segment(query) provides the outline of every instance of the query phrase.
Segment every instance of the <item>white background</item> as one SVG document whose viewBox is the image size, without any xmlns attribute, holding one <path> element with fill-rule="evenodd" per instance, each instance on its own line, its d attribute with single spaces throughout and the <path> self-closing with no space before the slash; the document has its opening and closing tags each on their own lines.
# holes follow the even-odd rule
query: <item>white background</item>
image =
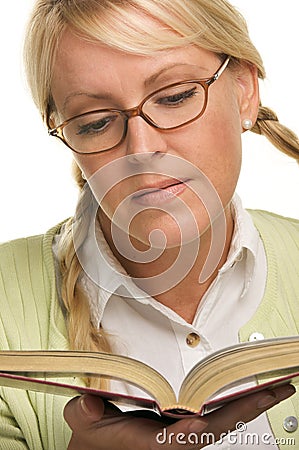
<svg viewBox="0 0 299 450">
<path fill-rule="evenodd" d="M 34 0 L 1 1 L 0 33 L 1 45 L 1 103 L 0 112 L 1 142 L 0 203 L 1 207 L 0 226 L 0 241 L 42 232 L 74 213 L 77 191 L 70 174 L 71 153 L 55 139 L 48 136 L 27 90 L 22 67 L 22 45 L 25 22 Z M 246 17 L 252 39 L 263 57 L 268 75 L 267 80 L 261 87 L 263 103 L 275 110 L 281 121 L 299 134 L 299 68 L 298 47 L 299 35 L 298 28 L 299 2 L 295 0 L 286 0 L 282 2 L 267 0 L 230 0 Z M 246 207 L 267 209 L 282 214 L 299 218 L 299 166 L 267 143 L 266 139 L 247 132 L 244 138 L 244 162 L 238 190 Z"/>
</svg>

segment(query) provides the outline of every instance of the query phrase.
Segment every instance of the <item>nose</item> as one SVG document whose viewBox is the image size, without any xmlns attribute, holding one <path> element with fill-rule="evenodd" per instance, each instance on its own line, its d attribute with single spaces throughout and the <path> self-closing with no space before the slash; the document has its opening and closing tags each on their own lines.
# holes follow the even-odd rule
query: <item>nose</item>
<svg viewBox="0 0 299 450">
<path fill-rule="evenodd" d="M 161 156 L 167 152 L 167 140 L 164 131 L 158 129 L 149 124 L 140 116 L 132 117 L 128 120 L 127 136 L 125 140 L 126 150 L 126 154 L 130 157 L 130 161 L 139 163 L 145 160 L 146 156 L 151 157 L 154 155 L 159 155 Z"/>
</svg>

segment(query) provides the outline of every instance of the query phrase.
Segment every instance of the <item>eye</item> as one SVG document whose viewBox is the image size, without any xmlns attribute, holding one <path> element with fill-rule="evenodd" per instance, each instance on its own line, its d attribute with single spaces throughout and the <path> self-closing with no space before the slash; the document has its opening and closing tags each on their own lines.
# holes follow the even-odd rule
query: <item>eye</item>
<svg viewBox="0 0 299 450">
<path fill-rule="evenodd" d="M 191 86 L 193 87 L 187 90 L 182 87 L 181 88 L 177 87 L 174 89 L 170 90 L 169 94 L 165 91 L 166 96 L 160 97 L 156 99 L 156 103 L 159 105 L 172 106 L 179 106 L 185 103 L 186 103 L 192 99 L 197 95 L 199 90 L 196 86 Z"/>
<path fill-rule="evenodd" d="M 87 123 L 82 123 L 77 125 L 78 129 L 76 134 L 79 135 L 93 135 L 103 133 L 107 131 L 115 120 L 119 117 L 115 114 L 113 115 L 105 116 L 97 118 L 96 119 L 93 115 L 91 122 L 91 117 L 87 116 L 83 120 Z"/>
</svg>

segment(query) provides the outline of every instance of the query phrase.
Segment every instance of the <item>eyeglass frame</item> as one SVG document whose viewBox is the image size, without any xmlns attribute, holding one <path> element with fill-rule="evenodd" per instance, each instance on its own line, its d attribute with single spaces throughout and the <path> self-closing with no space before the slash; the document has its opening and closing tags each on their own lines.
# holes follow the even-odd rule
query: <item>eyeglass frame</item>
<svg viewBox="0 0 299 450">
<path fill-rule="evenodd" d="M 142 117 L 145 121 L 147 123 L 157 129 L 164 130 L 174 130 L 191 123 L 200 118 L 205 112 L 208 102 L 208 89 L 222 74 L 227 67 L 231 59 L 228 55 L 216 71 L 211 77 L 207 78 L 189 80 L 173 83 L 163 87 L 151 93 L 143 99 L 138 106 L 124 110 L 112 109 L 102 109 L 89 111 L 85 113 L 74 116 L 66 120 L 55 128 L 48 127 L 48 134 L 58 138 L 69 148 L 75 153 L 85 155 L 92 155 L 108 151 L 113 149 L 120 145 L 124 141 L 127 134 L 128 126 L 128 120 L 133 117 Z M 203 87 L 205 95 L 204 103 L 202 109 L 198 115 L 184 123 L 171 127 L 161 127 L 142 111 L 143 105 L 153 96 L 166 89 L 185 84 L 188 84 L 195 83 L 199 84 Z M 118 113 L 124 117 L 124 128 L 122 136 L 118 143 L 107 149 L 90 152 L 81 152 L 71 147 L 66 140 L 63 134 L 63 129 L 72 121 L 80 117 L 84 117 L 90 114 L 106 112 L 105 111 Z"/>
</svg>

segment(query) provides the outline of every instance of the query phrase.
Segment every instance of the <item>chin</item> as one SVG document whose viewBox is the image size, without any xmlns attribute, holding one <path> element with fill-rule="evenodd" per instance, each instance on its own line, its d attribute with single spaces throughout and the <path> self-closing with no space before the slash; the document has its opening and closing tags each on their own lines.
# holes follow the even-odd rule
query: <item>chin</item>
<svg viewBox="0 0 299 450">
<path fill-rule="evenodd" d="M 202 216 L 199 221 L 195 216 L 187 218 L 184 216 L 175 218 L 178 220 L 176 220 L 168 215 L 166 215 L 157 219 L 146 217 L 137 219 L 132 223 L 129 231 L 132 242 L 136 241 L 136 245 L 140 244 L 141 246 L 150 247 L 154 247 L 160 249 L 169 249 L 186 245 L 199 240 L 209 227 L 209 220 L 206 214 L 204 214 L 205 217 Z"/>
</svg>

